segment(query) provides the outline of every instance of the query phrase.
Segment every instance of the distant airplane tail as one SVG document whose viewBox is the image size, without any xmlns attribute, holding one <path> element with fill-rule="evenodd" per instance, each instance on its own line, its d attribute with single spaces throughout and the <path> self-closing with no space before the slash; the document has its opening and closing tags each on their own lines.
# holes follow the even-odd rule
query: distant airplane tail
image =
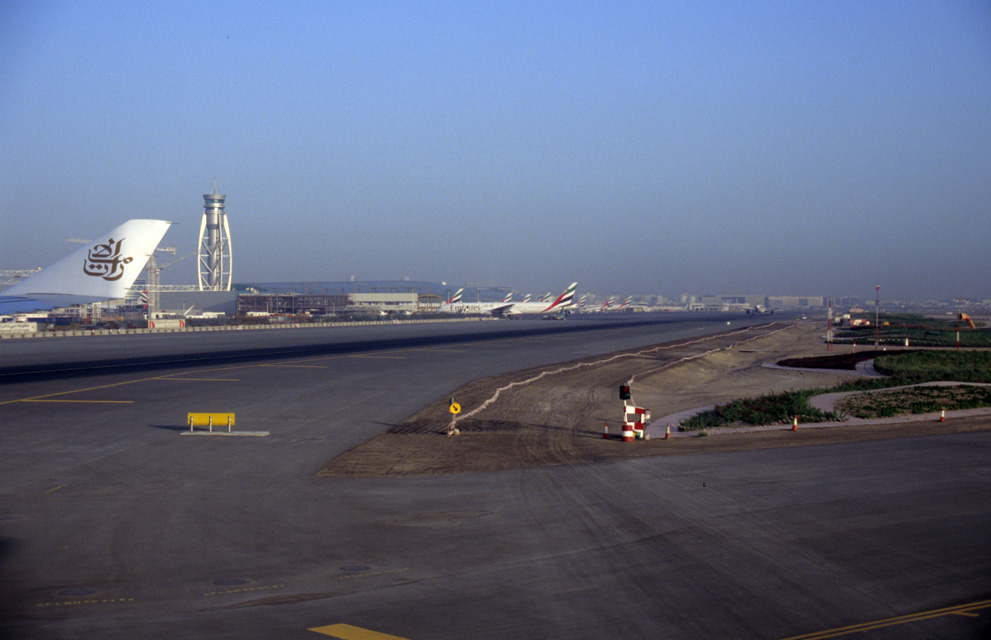
<svg viewBox="0 0 991 640">
<path fill-rule="evenodd" d="M 513 295 L 512 292 L 510 292 L 503 298 L 501 302 L 504 303 L 510 303 Z"/>
<path fill-rule="evenodd" d="M 35 301 L 55 301 L 70 304 L 76 302 L 115 299 L 123 298 L 145 266 L 149 258 L 172 223 L 159 220 L 138 219 L 127 221 L 89 244 L 25 280 L 4 291 L 0 297 L 7 299 L 19 299 L 24 302 Z"/>
<path fill-rule="evenodd" d="M 447 302 L 447 304 L 453 304 L 461 302 L 464 289 L 460 287 L 455 293 Z"/>
</svg>

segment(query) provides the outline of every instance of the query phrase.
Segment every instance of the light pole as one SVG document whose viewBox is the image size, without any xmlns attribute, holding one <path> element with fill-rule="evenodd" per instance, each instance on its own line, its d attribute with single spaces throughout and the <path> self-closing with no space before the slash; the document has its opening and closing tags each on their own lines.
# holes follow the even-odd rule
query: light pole
<svg viewBox="0 0 991 640">
<path fill-rule="evenodd" d="M 880 287 L 878 282 L 876 285 L 876 303 L 875 307 L 876 311 L 875 324 L 875 349 L 877 349 L 879 344 L 879 291 Z"/>
</svg>

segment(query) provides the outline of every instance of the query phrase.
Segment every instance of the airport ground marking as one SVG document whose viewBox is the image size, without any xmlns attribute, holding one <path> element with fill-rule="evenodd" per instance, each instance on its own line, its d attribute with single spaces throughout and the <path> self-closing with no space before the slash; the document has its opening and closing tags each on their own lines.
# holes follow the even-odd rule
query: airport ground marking
<svg viewBox="0 0 991 640">
<path fill-rule="evenodd" d="M 53 602 L 55 601 L 37 603 L 36 607 L 58 607 L 75 606 L 91 604 L 102 604 L 131 603 L 135 602 L 135 598 L 107 598 L 105 599 L 93 599 L 77 600 L 61 602 Z"/>
<path fill-rule="evenodd" d="M 46 493 L 53 493 L 69 485 L 64 485 L 59 485 L 46 491 Z"/>
<path fill-rule="evenodd" d="M 98 386 L 43 395 L 26 398 L 22 398 L 5 401 L 0 401 L 0 405 L 7 404 L 11 404 L 21 402 L 27 402 L 44 401 L 45 399 L 90 391 L 99 390 L 143 382 L 157 378 L 143 378 L 141 379 L 121 382 Z"/>
<path fill-rule="evenodd" d="M 240 589 L 223 590 L 204 593 L 204 596 L 210 596 L 239 593 L 261 591 L 273 590 L 285 588 L 287 584 L 278 584 L 274 585 L 269 585 L 254 587 L 238 588 Z"/>
<path fill-rule="evenodd" d="M 399 637 L 346 624 L 340 623 L 326 626 L 307 629 L 310 631 L 342 640 L 407 640 Z"/>
<path fill-rule="evenodd" d="M 164 377 L 154 378 L 158 380 L 181 381 L 206 382 L 240 382 L 240 379 L 226 378 L 188 378 L 169 376 L 162 376 Z M 181 375 L 180 373 L 175 375 Z"/>
<path fill-rule="evenodd" d="M 59 399 L 26 399 L 21 402 L 34 403 L 80 403 L 103 404 L 131 404 L 135 402 L 131 400 L 81 400 Z"/>
<path fill-rule="evenodd" d="M 949 615 L 960 615 L 970 617 L 980 617 L 975 611 L 991 608 L 991 599 L 967 604 L 920 612 L 874 621 L 786 638 L 782 640 L 816 640 L 839 637 L 876 629 L 932 619 Z"/>
<path fill-rule="evenodd" d="M 313 365 L 291 364 L 268 364 L 264 365 L 258 365 L 262 367 L 287 368 L 300 368 L 321 369 L 325 369 L 329 367 L 326 365 Z"/>
</svg>

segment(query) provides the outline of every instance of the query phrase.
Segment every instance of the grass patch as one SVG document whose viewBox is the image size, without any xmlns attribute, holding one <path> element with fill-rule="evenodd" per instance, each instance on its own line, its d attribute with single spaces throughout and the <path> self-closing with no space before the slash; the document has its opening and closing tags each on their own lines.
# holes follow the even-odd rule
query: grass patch
<svg viewBox="0 0 991 640">
<path fill-rule="evenodd" d="M 991 406 L 991 388 L 968 385 L 957 387 L 923 387 L 880 393 L 864 393 L 851 396 L 833 412 L 823 412 L 811 406 L 808 401 L 812 396 L 828 393 L 869 391 L 931 381 L 991 382 L 991 351 L 908 351 L 880 355 L 875 358 L 875 368 L 889 378 L 866 378 L 838 384 L 831 387 L 762 395 L 733 401 L 684 420 L 678 427 L 683 431 L 697 431 L 734 424 L 757 425 L 790 424 L 796 415 L 802 423 L 843 420 L 847 416 L 870 419 L 917 413 Z M 799 366 L 809 366 L 805 361 L 795 360 L 790 362 Z M 849 366 L 850 357 L 843 356 L 842 366 Z"/>
<path fill-rule="evenodd" d="M 891 417 L 902 415 L 936 412 L 942 409 L 957 410 L 991 406 L 991 388 L 972 385 L 958 386 L 928 386 L 877 392 L 877 393 L 853 395 L 842 401 L 842 411 L 854 417 L 868 419 Z"/>
<path fill-rule="evenodd" d="M 801 422 L 817 422 L 830 421 L 840 419 L 834 414 L 821 411 L 810 406 L 807 399 L 820 392 L 816 390 L 804 390 L 773 394 L 766 394 L 753 398 L 744 399 L 717 406 L 712 410 L 701 413 L 682 421 L 680 429 L 686 431 L 697 431 L 730 424 L 741 423 L 755 425 L 768 425 L 791 422 L 797 414 Z"/>
<path fill-rule="evenodd" d="M 893 353 L 880 356 L 875 359 L 875 369 L 879 372 L 897 379 L 906 384 L 939 380 L 965 382 L 991 382 L 991 351 L 916 351 L 903 353 Z"/>
</svg>

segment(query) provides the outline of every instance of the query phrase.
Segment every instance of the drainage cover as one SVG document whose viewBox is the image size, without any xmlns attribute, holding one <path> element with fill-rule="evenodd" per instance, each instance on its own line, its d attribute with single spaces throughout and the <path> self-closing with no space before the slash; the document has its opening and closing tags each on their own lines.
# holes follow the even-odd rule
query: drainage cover
<svg viewBox="0 0 991 640">
<path fill-rule="evenodd" d="M 368 571 L 372 568 L 365 565 L 349 565 L 341 567 L 340 568 L 341 571 L 350 572 L 361 572 Z"/>
<path fill-rule="evenodd" d="M 217 580 L 212 584 L 219 586 L 233 586 L 245 584 L 247 583 L 247 580 L 239 579 L 220 579 L 222 580 Z"/>
</svg>

